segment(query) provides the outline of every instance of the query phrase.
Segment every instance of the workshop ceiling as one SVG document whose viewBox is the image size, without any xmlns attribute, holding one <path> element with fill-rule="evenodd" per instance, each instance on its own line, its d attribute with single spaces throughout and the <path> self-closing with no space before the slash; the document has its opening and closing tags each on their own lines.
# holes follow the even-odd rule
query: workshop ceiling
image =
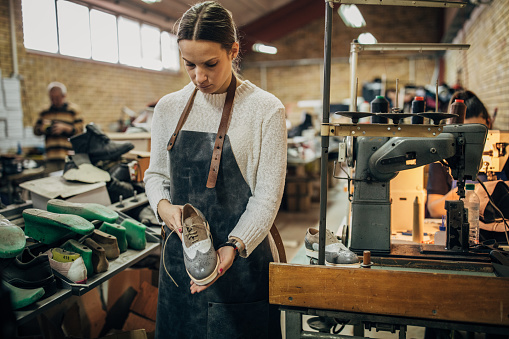
<svg viewBox="0 0 509 339">
<path fill-rule="evenodd" d="M 81 2 L 87 3 L 93 6 L 118 12 L 122 14 L 129 15 L 140 18 L 142 16 L 148 19 L 150 17 L 157 23 L 165 21 L 172 24 L 193 4 L 200 0 L 163 0 L 151 4 L 138 0 L 77 0 Z M 258 19 L 296 0 L 221 0 L 220 3 L 225 7 L 231 11 L 238 26 L 241 27 Z"/>
</svg>

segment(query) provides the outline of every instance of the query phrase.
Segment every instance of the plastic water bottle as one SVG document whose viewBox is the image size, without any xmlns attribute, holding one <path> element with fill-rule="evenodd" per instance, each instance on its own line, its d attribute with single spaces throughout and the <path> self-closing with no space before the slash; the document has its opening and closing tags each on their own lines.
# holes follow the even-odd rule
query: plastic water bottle
<svg viewBox="0 0 509 339">
<path fill-rule="evenodd" d="M 466 192 L 464 202 L 464 206 L 468 211 L 469 233 L 469 242 L 470 246 L 474 246 L 479 244 L 479 216 L 480 200 L 478 196 L 475 192 L 475 184 L 466 184 L 465 186 Z"/>
</svg>

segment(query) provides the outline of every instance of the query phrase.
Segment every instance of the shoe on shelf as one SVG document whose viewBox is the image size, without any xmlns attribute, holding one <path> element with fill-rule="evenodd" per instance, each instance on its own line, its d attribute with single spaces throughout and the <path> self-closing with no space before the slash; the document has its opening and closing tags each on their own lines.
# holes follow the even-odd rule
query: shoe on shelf
<svg viewBox="0 0 509 339">
<path fill-rule="evenodd" d="M 16 310 L 32 304 L 40 299 L 45 293 L 43 288 L 41 287 L 33 289 L 24 289 L 16 287 L 4 281 L 2 281 L 3 284 L 10 293 L 11 304 L 13 310 Z"/>
<path fill-rule="evenodd" d="M 92 123 L 86 124 L 86 132 L 72 137 L 69 140 L 74 148 L 75 153 L 87 153 L 89 156 L 92 164 L 96 164 L 99 160 L 111 160 L 119 158 L 123 154 L 128 152 L 134 148 L 134 146 L 131 142 L 119 143 L 112 142 L 108 136 L 104 133 L 101 130 L 98 126 Z"/>
<path fill-rule="evenodd" d="M 95 242 L 105 250 L 106 258 L 110 260 L 118 258 L 120 254 L 119 246 L 118 245 L 117 238 L 114 236 L 97 229 L 95 229 L 92 234 L 91 237 Z"/>
<path fill-rule="evenodd" d="M 62 248 L 66 250 L 66 251 L 78 253 L 82 258 L 85 264 L 87 271 L 87 277 L 94 275 L 94 270 L 92 260 L 92 250 L 85 245 L 73 239 L 71 239 L 62 244 Z"/>
<path fill-rule="evenodd" d="M 78 203 L 60 199 L 52 199 L 47 202 L 47 211 L 54 213 L 65 214 L 71 214 L 80 216 L 90 221 L 95 220 L 105 221 L 112 223 L 116 222 L 119 216 L 117 212 L 105 206 L 95 203 Z"/>
<path fill-rule="evenodd" d="M 2 270 L 3 280 L 16 287 L 26 289 L 35 289 L 41 287 L 44 289 L 44 298 L 45 298 L 55 293 L 57 289 L 56 281 L 47 255 L 34 256 L 29 249 L 26 247 L 19 255 L 14 258 L 4 259 L 0 259 L 0 272 Z"/>
<path fill-rule="evenodd" d="M 126 231 L 126 236 L 128 247 L 137 250 L 141 250 L 145 249 L 146 245 L 146 237 L 145 233 L 146 229 L 146 226 L 139 222 L 133 219 L 126 219 L 122 221 L 121 226 L 125 227 Z"/>
<path fill-rule="evenodd" d="M 125 227 L 118 224 L 106 222 L 103 222 L 103 223 L 99 229 L 101 231 L 116 237 L 118 246 L 120 253 L 122 253 L 126 251 L 128 246 L 127 242 L 126 233 L 126 229 Z"/>
<path fill-rule="evenodd" d="M 330 266 L 349 267 L 360 267 L 360 263 L 357 255 L 346 247 L 342 243 L 331 231 L 327 229 L 326 232 L 325 257 L 325 264 Z M 304 241 L 305 245 L 306 255 L 311 258 L 318 259 L 319 245 L 319 231 L 314 228 L 308 228 Z"/>
<path fill-rule="evenodd" d="M 109 263 L 106 258 L 106 254 L 105 250 L 92 239 L 87 237 L 84 242 L 87 247 L 91 249 L 92 253 L 92 261 L 93 269 L 94 273 L 101 273 L 107 271 L 109 267 Z"/>
<path fill-rule="evenodd" d="M 61 248 L 53 248 L 43 253 L 48 256 L 51 268 L 65 277 L 71 281 L 75 283 L 82 284 L 86 283 L 87 279 L 87 272 L 85 264 L 83 260 L 79 254 L 72 252 L 67 251 Z"/>
<path fill-rule="evenodd" d="M 184 261 L 187 273 L 197 285 L 206 285 L 216 278 L 219 259 L 214 247 L 209 225 L 202 213 L 196 208 L 189 204 L 183 206 L 182 215 L 182 223 L 183 229 L 182 236 L 183 240 L 182 242 L 184 257 Z"/>
<path fill-rule="evenodd" d="M 53 213 L 39 209 L 30 208 L 24 210 L 22 213 L 25 223 L 25 234 L 34 239 L 45 244 L 51 244 L 74 233 L 85 235 L 92 233 L 95 228 L 91 222 L 77 215 Z"/>
<path fill-rule="evenodd" d="M 22 252 L 25 247 L 26 243 L 26 237 L 24 231 L 18 226 L 14 224 L 2 215 L 0 213 L 0 258 L 11 258 L 15 257 Z"/>
</svg>

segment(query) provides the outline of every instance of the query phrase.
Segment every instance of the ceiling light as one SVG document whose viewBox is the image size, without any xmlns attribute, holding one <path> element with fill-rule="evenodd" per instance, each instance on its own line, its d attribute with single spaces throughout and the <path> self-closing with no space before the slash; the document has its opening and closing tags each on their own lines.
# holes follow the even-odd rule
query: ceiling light
<svg viewBox="0 0 509 339">
<path fill-rule="evenodd" d="M 344 4 L 339 7 L 338 12 L 340 16 L 344 22 L 346 26 L 351 27 L 358 28 L 366 26 L 366 23 L 359 9 L 355 4 L 347 5 Z"/>
<path fill-rule="evenodd" d="M 144 3 L 151 4 L 158 2 L 161 2 L 161 0 L 140 0 L 144 2 Z"/>
<path fill-rule="evenodd" d="M 277 48 L 273 46 L 265 45 L 261 43 L 256 43 L 252 45 L 252 50 L 256 52 L 268 54 L 276 54 L 277 52 Z"/>
<path fill-rule="evenodd" d="M 366 33 L 361 33 L 358 38 L 358 42 L 361 44 L 375 44 L 377 43 L 377 39 L 370 33 L 368 32 Z"/>
</svg>

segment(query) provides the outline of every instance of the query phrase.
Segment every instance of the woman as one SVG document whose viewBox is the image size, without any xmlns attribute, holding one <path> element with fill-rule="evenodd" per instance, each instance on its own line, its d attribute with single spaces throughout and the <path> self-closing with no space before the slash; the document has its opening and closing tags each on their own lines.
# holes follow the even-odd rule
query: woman
<svg viewBox="0 0 509 339">
<path fill-rule="evenodd" d="M 195 338 L 267 338 L 280 337 L 279 311 L 268 304 L 268 263 L 273 260 L 267 235 L 277 213 L 282 195 L 286 170 L 286 133 L 284 107 L 278 99 L 247 81 L 241 81 L 233 70 L 240 50 L 235 25 L 229 12 L 216 2 L 208 1 L 193 6 L 181 18 L 178 29 L 177 40 L 191 83 L 178 91 L 167 95 L 160 100 L 155 108 L 152 127 L 151 162 L 145 174 L 146 189 L 150 203 L 156 214 L 164 223 L 164 232 L 167 237 L 163 242 L 156 328 L 156 337 Z M 180 236 L 182 207 L 188 202 L 201 211 L 209 223 L 214 245 L 220 260 L 217 277 L 209 284 L 202 286 L 190 280 L 185 270 Z M 216 182 L 208 175 L 212 157 L 215 141 L 224 140 Z M 230 93 L 234 96 L 230 117 L 226 112 L 227 132 L 223 139 L 218 129 L 229 104 Z M 223 246 L 226 242 L 236 246 Z M 240 256 L 236 260 L 236 247 Z"/>
<path fill-rule="evenodd" d="M 452 189 L 453 179 L 447 168 L 440 163 L 432 163 L 429 167 L 428 181 L 427 186 L 427 207 L 428 215 L 433 218 L 440 218 L 446 214 L 445 205 L 445 200 L 455 200 L 459 198 L 456 193 L 457 188 Z M 451 96 L 450 105 L 457 99 L 462 99 L 467 107 L 464 122 L 464 124 L 479 123 L 491 128 L 491 119 L 489 113 L 480 99 L 472 91 L 458 91 Z"/>
</svg>

